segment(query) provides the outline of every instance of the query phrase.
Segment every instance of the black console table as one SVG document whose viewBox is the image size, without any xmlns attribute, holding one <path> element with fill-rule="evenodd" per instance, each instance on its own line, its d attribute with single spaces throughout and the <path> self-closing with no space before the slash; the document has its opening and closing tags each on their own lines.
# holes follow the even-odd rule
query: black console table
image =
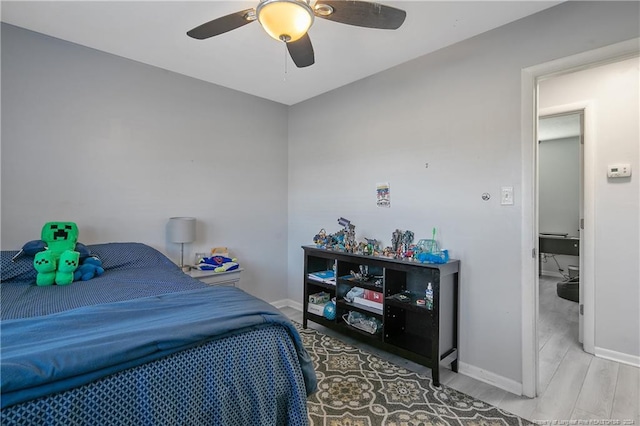
<svg viewBox="0 0 640 426">
<path fill-rule="evenodd" d="M 434 385 L 439 386 L 439 369 L 441 364 L 449 364 L 454 372 L 458 372 L 458 292 L 459 260 L 451 260 L 444 264 L 427 264 L 414 261 L 353 254 L 307 246 L 303 246 L 304 252 L 304 299 L 303 328 L 307 327 L 308 321 L 312 321 L 387 351 L 431 368 Z M 315 309 L 315 313 L 309 311 L 309 296 L 324 291 L 336 298 L 336 317 L 329 320 Z M 381 309 L 347 301 L 344 297 L 354 286 L 383 294 Z M 352 326 L 344 320 L 350 311 L 359 313 L 371 318 L 375 318 L 382 323 L 382 330 L 372 334 Z M 336 277 L 335 283 L 319 281 L 308 277 L 310 273 L 334 269 Z M 418 300 L 425 298 L 425 290 L 430 282 L 433 290 L 433 306 L 422 305 Z M 369 272 L 364 279 L 356 279 L 351 271 L 361 271 L 361 266 Z"/>
</svg>

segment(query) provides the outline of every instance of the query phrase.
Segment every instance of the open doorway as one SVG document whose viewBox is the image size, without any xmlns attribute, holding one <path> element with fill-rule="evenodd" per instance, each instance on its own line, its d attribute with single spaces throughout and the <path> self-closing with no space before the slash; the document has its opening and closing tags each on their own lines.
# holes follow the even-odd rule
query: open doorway
<svg viewBox="0 0 640 426">
<path fill-rule="evenodd" d="M 542 110 L 538 120 L 538 218 L 539 240 L 539 308 L 538 323 L 539 371 L 538 392 L 543 393 L 562 362 L 563 356 L 570 347 L 582 348 L 582 340 L 579 310 L 580 296 L 580 258 L 581 220 L 583 216 L 583 126 L 584 114 L 582 110 L 545 115 Z"/>
<path fill-rule="evenodd" d="M 637 78 L 638 38 L 534 66 L 522 70 L 522 103 L 521 107 L 522 131 L 522 263 L 522 394 L 532 397 L 540 395 L 538 387 L 539 369 L 538 316 L 539 299 L 538 282 L 539 252 L 537 165 L 537 120 L 540 110 L 545 110 L 544 115 L 584 109 L 585 138 L 584 167 L 584 227 L 581 240 L 580 295 L 583 300 L 583 344 L 585 351 L 601 357 L 633 365 L 640 365 L 638 349 L 639 324 L 637 313 L 638 276 L 637 261 L 638 256 L 637 179 L 609 179 L 605 173 L 610 164 L 631 163 L 638 148 L 637 119 L 638 103 Z M 556 93 L 542 105 L 538 96 L 541 83 L 553 85 Z M 604 70 L 609 74 L 598 84 L 590 83 L 593 73 L 599 74 Z M 570 84 L 567 79 L 576 76 L 583 82 L 579 86 L 588 92 L 577 92 L 578 80 Z M 613 72 L 608 72 L 607 64 L 617 64 L 623 68 Z M 601 287 L 596 299 L 596 281 L 608 284 Z M 545 111 L 559 104 L 562 110 Z M 622 249 L 610 250 L 617 245 L 621 245 Z M 635 57 L 635 62 L 625 62 Z"/>
</svg>

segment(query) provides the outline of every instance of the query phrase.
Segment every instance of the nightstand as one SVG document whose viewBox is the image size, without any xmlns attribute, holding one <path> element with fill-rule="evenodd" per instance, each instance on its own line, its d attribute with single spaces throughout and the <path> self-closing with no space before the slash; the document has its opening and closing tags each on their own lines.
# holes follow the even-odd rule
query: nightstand
<svg viewBox="0 0 640 426">
<path fill-rule="evenodd" d="M 229 285 L 236 286 L 240 279 L 240 274 L 243 268 L 239 268 L 231 271 L 221 272 L 213 272 L 212 270 L 206 271 L 197 270 L 193 269 L 185 273 L 188 275 L 205 283 L 209 285 Z"/>
</svg>

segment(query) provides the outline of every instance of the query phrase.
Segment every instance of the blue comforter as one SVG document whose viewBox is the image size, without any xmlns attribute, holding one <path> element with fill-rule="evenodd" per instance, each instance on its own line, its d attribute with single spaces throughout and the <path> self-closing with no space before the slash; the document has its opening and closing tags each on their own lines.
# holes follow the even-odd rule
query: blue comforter
<svg viewBox="0 0 640 426">
<path fill-rule="evenodd" d="M 311 361 L 301 342 L 299 335 L 288 319 L 268 303 L 247 294 L 238 288 L 202 286 L 183 274 L 186 290 L 181 291 L 179 286 L 174 291 L 128 300 L 113 301 L 106 303 L 95 303 L 43 315 L 3 320 L 1 326 L 1 373 L 2 407 L 79 386 L 105 376 L 211 340 L 234 334 L 252 327 L 260 327 L 270 324 L 279 324 L 286 328 L 295 344 L 308 394 L 316 390 L 316 380 Z M 75 283 L 70 286 L 81 286 L 86 283 Z M 108 278 L 108 271 L 102 276 Z"/>
</svg>

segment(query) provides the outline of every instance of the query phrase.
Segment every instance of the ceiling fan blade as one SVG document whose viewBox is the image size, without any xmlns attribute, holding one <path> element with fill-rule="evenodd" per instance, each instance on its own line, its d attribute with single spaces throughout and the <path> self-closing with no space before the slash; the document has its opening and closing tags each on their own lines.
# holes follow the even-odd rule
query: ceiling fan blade
<svg viewBox="0 0 640 426">
<path fill-rule="evenodd" d="M 363 27 L 379 29 L 398 29 L 403 23 L 406 16 L 406 11 L 376 3 L 363 1 L 343 0 L 319 0 L 314 7 L 314 13 L 317 17 L 345 24 Z M 334 11 L 328 14 L 323 13 L 323 5 L 329 6 Z"/>
<path fill-rule="evenodd" d="M 201 40 L 222 34 L 240 27 L 255 21 L 255 9 L 252 8 L 241 11 L 218 18 L 198 26 L 187 32 L 187 35 L 193 38 Z"/>
<path fill-rule="evenodd" d="M 314 56 L 314 52 L 313 47 L 308 34 L 306 34 L 301 38 L 294 42 L 290 42 L 286 43 L 288 51 L 292 59 L 298 68 L 306 67 L 312 65 L 315 61 Z"/>
</svg>

